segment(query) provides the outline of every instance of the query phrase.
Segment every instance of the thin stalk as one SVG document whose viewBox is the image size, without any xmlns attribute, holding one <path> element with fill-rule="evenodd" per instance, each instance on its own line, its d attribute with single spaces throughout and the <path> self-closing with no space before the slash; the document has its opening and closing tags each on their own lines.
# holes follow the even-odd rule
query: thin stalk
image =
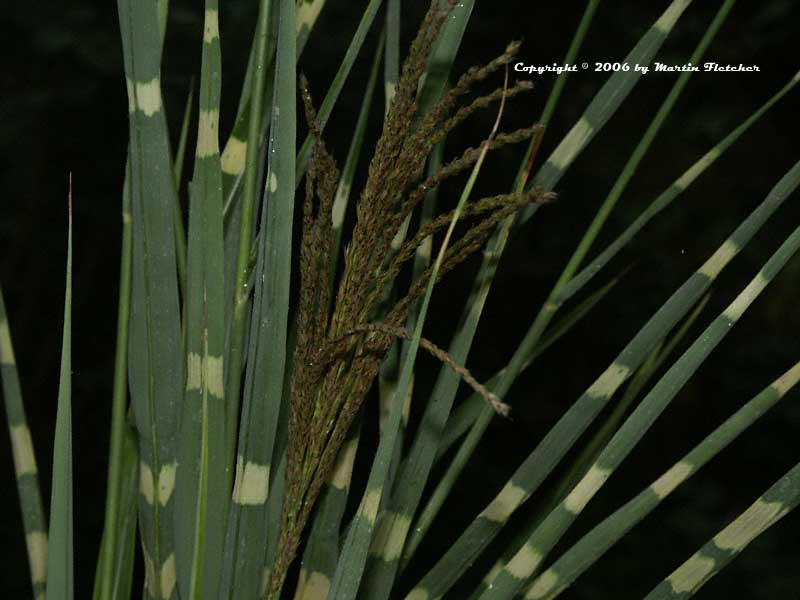
<svg viewBox="0 0 800 600">
<path fill-rule="evenodd" d="M 361 105 L 354 129 L 353 135 L 337 189 L 332 211 L 333 238 L 331 252 L 331 285 L 333 290 L 334 281 L 339 264 L 341 244 L 344 222 L 348 207 L 352 186 L 362 149 L 373 98 L 380 69 L 381 59 L 385 50 L 386 34 L 384 30 L 380 37 Z"/>
<path fill-rule="evenodd" d="M 183 220 L 183 213 L 180 201 L 180 185 L 182 176 L 185 152 L 188 135 L 194 91 L 192 78 L 184 110 L 177 151 L 173 163 L 173 170 L 175 190 L 173 206 L 174 233 L 175 237 L 176 259 L 178 271 L 178 277 L 181 293 L 186 294 L 187 250 L 186 235 Z"/>
<path fill-rule="evenodd" d="M 191 78 L 189 86 L 189 91 L 184 110 L 178 146 L 174 161 L 174 178 L 176 189 L 179 192 L 182 177 L 185 153 L 188 137 L 188 133 L 191 117 L 194 94 L 194 78 Z"/>
<path fill-rule="evenodd" d="M 241 384 L 241 370 L 246 311 L 249 295 L 248 280 L 253 231 L 255 198 L 257 189 L 257 142 L 259 138 L 264 94 L 264 84 L 267 68 L 267 45 L 269 25 L 270 0 L 260 0 L 256 34 L 257 40 L 256 64 L 251 95 L 244 187 L 242 199 L 242 212 L 234 283 L 233 318 L 231 328 L 231 339 L 227 364 L 225 397 L 230 404 L 229 414 L 234 415 L 238 414 L 239 399 Z M 226 437 L 228 444 L 227 452 L 228 464 L 232 464 L 235 451 L 235 436 L 229 433 Z M 237 423 L 233 417 L 229 422 L 232 427 Z"/>
<path fill-rule="evenodd" d="M 117 332 L 112 393 L 112 409 L 107 490 L 104 527 L 107 543 L 106 548 L 109 552 L 102 564 L 100 594 L 101 600 L 112 600 L 113 571 L 116 561 L 112 560 L 117 546 L 117 521 L 119 512 L 121 483 L 123 464 L 123 447 L 125 439 L 125 421 L 127 398 L 127 354 L 130 306 L 132 249 L 132 234 L 130 204 L 130 173 L 129 163 L 127 160 L 122 199 L 122 241 L 120 267 Z"/>
</svg>

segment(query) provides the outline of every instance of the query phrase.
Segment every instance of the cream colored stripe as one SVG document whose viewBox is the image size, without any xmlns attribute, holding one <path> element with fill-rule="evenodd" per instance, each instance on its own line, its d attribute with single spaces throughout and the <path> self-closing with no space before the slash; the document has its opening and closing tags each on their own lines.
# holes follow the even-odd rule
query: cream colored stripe
<svg viewBox="0 0 800 600">
<path fill-rule="evenodd" d="M 526 497 L 526 493 L 524 489 L 509 482 L 484 510 L 480 516 L 492 521 L 500 523 L 505 522 L 518 506 L 523 502 Z"/>
<path fill-rule="evenodd" d="M 242 505 L 263 505 L 268 498 L 270 469 L 268 465 L 261 465 L 251 462 L 247 462 L 242 469 L 241 465 L 242 463 L 241 458 L 237 462 L 237 470 L 232 498 L 235 503 Z"/>
<path fill-rule="evenodd" d="M 756 276 L 723 313 L 724 316 L 732 321 L 738 321 L 747 309 L 770 282 L 760 271 Z"/>
<path fill-rule="evenodd" d="M 537 569 L 543 558 L 541 552 L 534 547 L 526 543 L 517 553 L 504 569 L 512 576 L 517 579 L 527 579 Z"/>
<path fill-rule="evenodd" d="M 580 513 L 591 498 L 610 476 L 611 471 L 594 464 L 564 500 L 564 506 L 566 510 L 574 514 Z"/>
<path fill-rule="evenodd" d="M 594 398 L 609 398 L 630 374 L 630 370 L 627 366 L 614 362 L 606 369 L 590 387 L 587 391 L 587 395 Z"/>
<path fill-rule="evenodd" d="M 158 479 L 158 500 L 161 505 L 164 506 L 168 503 L 173 492 L 175 484 L 177 463 L 171 463 L 162 466 Z"/>
<path fill-rule="evenodd" d="M 373 489 L 366 492 L 361 504 L 361 506 L 357 516 L 360 516 L 367 519 L 367 520 L 374 525 L 379 508 L 382 495 L 382 489 Z"/>
<path fill-rule="evenodd" d="M 674 593 L 680 594 L 685 593 L 693 593 L 706 581 L 708 577 L 713 571 L 715 566 L 715 562 L 713 558 L 703 556 L 696 553 L 666 579 Z"/>
<path fill-rule="evenodd" d="M 778 379 L 771 387 L 777 392 L 780 397 L 784 396 L 790 390 L 800 381 L 800 361 L 798 363 Z"/>
<path fill-rule="evenodd" d="M 210 9 L 205 11 L 204 24 L 204 34 L 203 39 L 205 43 L 210 43 L 219 38 L 218 11 L 216 10 Z"/>
<path fill-rule="evenodd" d="M 139 470 L 140 480 L 140 492 L 145 499 L 147 503 L 152 505 L 154 501 L 154 488 L 155 488 L 152 470 L 149 465 L 143 462 L 140 462 Z"/>
<path fill-rule="evenodd" d="M 199 115 L 198 136 L 196 155 L 199 159 L 219 154 L 219 141 L 218 137 L 219 121 L 219 112 L 216 108 L 212 110 L 201 110 Z"/>
<path fill-rule="evenodd" d="M 704 263 L 699 271 L 713 280 L 740 250 L 736 243 L 729 239 L 725 241 L 721 247 Z"/>
<path fill-rule="evenodd" d="M 146 116 L 152 116 L 161 110 L 161 96 L 160 81 L 157 77 L 150 81 L 142 83 L 136 82 L 136 98 L 137 108 Z"/>
<path fill-rule="evenodd" d="M 358 443 L 357 440 L 349 440 L 341 450 L 337 458 L 334 469 L 330 477 L 330 483 L 338 489 L 343 490 L 347 489 L 350 481 Z"/>
<path fill-rule="evenodd" d="M 187 378 L 186 387 L 187 391 L 195 391 L 201 389 L 202 381 L 202 357 L 198 354 L 193 352 L 188 354 L 187 359 Z"/>
<path fill-rule="evenodd" d="M 231 135 L 222 154 L 221 161 L 221 168 L 223 172 L 229 175 L 238 175 L 242 173 L 244 169 L 246 156 L 247 143 Z"/>
<path fill-rule="evenodd" d="M 37 468 L 32 441 L 29 429 L 26 425 L 22 424 L 10 427 L 10 433 L 15 471 L 17 477 L 27 474 L 33 474 L 37 472 Z"/>
<path fill-rule="evenodd" d="M 15 358 L 7 320 L 0 321 L 0 364 L 11 365 L 15 365 Z"/>
<path fill-rule="evenodd" d="M 42 583 L 46 581 L 48 552 L 48 541 L 47 534 L 40 531 L 28 533 L 26 539 L 26 543 L 30 566 L 31 575 L 33 583 Z"/>
<path fill-rule="evenodd" d="M 724 529 L 713 538 L 714 544 L 719 548 L 725 550 L 739 551 L 764 531 L 788 513 L 788 509 L 780 502 L 766 502 L 762 499 L 758 499 L 755 503 Z"/>
<path fill-rule="evenodd" d="M 386 562 L 391 562 L 400 558 L 406 537 L 411 525 L 410 519 L 407 515 L 389 511 L 382 513 L 374 536 L 370 550 L 372 554 L 379 556 Z"/>
<path fill-rule="evenodd" d="M 161 568 L 160 581 L 161 598 L 165 600 L 170 598 L 175 587 L 176 581 L 176 569 L 175 556 L 173 552 L 166 560 Z"/>
<path fill-rule="evenodd" d="M 689 477 L 693 470 L 693 466 L 689 463 L 682 461 L 672 467 L 650 486 L 652 491 L 662 500 L 668 496 L 673 490 Z"/>
<path fill-rule="evenodd" d="M 312 28 L 321 10 L 325 0 L 307 0 L 304 2 L 299 3 L 296 13 L 296 32 L 298 33 L 304 28 L 302 27 Z"/>
<path fill-rule="evenodd" d="M 212 356 L 210 355 L 206 357 L 206 379 L 209 393 L 218 399 L 223 399 L 224 393 L 223 360 L 221 356 Z"/>
</svg>

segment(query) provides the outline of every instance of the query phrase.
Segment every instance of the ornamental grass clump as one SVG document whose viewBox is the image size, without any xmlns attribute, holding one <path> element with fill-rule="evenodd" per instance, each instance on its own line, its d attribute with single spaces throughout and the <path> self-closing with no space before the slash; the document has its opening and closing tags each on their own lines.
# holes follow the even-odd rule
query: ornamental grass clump
<svg viewBox="0 0 800 600">
<path fill-rule="evenodd" d="M 529 398 L 513 384 L 539 356 L 581 321 L 600 335 L 617 324 L 585 319 L 623 277 L 619 272 L 594 285 L 638 233 L 677 200 L 800 81 L 799 72 L 682 173 L 594 257 L 589 254 L 694 73 L 681 73 L 637 141 L 586 231 L 539 307 L 517 317 L 524 335 L 502 369 L 480 384 L 466 365 L 507 241 L 554 199 L 562 178 L 644 79 L 640 69 L 614 71 L 547 158 L 538 155 L 570 73 L 559 75 L 532 126 L 502 133 L 501 120 L 533 86 L 512 76 L 521 45 L 513 42 L 497 58 L 450 81 L 449 74 L 471 16 L 475 0 L 432 0 L 401 69 L 400 29 L 405 15 L 399 0 L 370 0 L 324 100 L 317 107 L 296 64 L 327 0 L 260 0 L 248 67 L 231 132 L 224 143 L 220 134 L 221 54 L 225 7 L 207 0 L 197 39 L 201 62 L 197 111 L 189 94 L 179 139 L 172 145 L 161 96 L 162 60 L 170 3 L 117 0 L 128 96 L 129 142 L 122 201 L 119 307 L 105 519 L 92 596 L 95 600 L 290 600 L 552 599 L 559 596 L 628 532 L 793 390 L 800 379 L 800 364 L 780 365 L 769 385 L 620 508 L 604 516 L 569 548 L 562 539 L 688 382 L 800 248 L 800 226 L 774 244 L 773 254 L 721 312 L 699 325 L 719 276 L 800 187 L 800 161 L 790 167 L 749 214 L 732 205 L 740 224 L 724 239 L 701 239 L 707 255 L 615 356 L 602 357 L 598 374 L 523 456 L 503 456 L 513 474 L 482 503 L 478 494 L 458 497 L 472 520 L 455 530 L 439 518 L 491 421 Z M 74 597 L 71 365 L 72 222 L 70 218 L 64 326 L 49 522 L 42 505 L 37 464 L 21 393 L 9 319 L 0 290 L 0 368 L 35 599 L 64 600 Z M 676 569 L 666 568 L 647 599 L 689 598 L 756 538 L 800 504 L 800 467 L 793 467 L 729 525 L 719 519 L 719 533 Z M 346 158 L 340 170 L 324 142 L 325 126 L 383 4 L 386 16 Z M 475 254 L 481 262 L 446 349 L 422 336 L 430 301 L 441 278 Z M 472 198 L 488 153 L 526 141 L 512 187 L 489 197 Z M 692 0 L 670 0 L 622 63 L 650 65 Z M 481 110 L 496 110 L 495 124 L 478 147 L 451 151 L 447 135 Z M 736 2 L 722 0 L 688 61 L 698 65 Z M 573 65 L 601 2 L 589 0 L 562 63 Z M 413 385 L 419 348 L 441 363 L 432 391 Z M 382 71 L 385 97 L 383 130 L 371 147 L 366 127 Z M 192 120 L 198 132 L 187 198 L 183 198 L 183 166 Z M 350 196 L 364 149 L 369 165 L 360 194 Z M 455 203 L 439 203 L 443 182 L 462 187 Z M 417 551 L 433 535 L 449 543 L 434 555 Z M 306 122 L 309 137 L 298 145 L 298 122 Z M 463 382 L 471 395 L 457 396 Z"/>
</svg>

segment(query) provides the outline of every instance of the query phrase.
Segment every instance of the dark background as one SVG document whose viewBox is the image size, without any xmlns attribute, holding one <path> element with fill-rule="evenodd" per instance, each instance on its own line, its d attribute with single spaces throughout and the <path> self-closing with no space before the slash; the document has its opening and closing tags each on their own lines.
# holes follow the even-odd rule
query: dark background
<svg viewBox="0 0 800 600">
<path fill-rule="evenodd" d="M 68 172 L 73 173 L 75 216 L 73 383 L 78 598 L 89 596 L 102 525 L 117 295 L 121 187 L 127 132 L 126 102 L 115 2 L 13 3 L 4 13 L 0 91 L 0 267 L 26 404 L 41 473 L 50 473 L 63 302 Z M 521 377 L 509 396 L 516 407 L 514 420 L 494 422 L 422 551 L 422 559 L 436 557 L 495 492 L 546 431 L 665 300 L 765 195 L 798 158 L 798 90 L 794 90 L 602 273 L 595 286 L 629 266 L 631 270 L 603 304 Z M 678 491 L 580 579 L 564 599 L 641 597 L 799 460 L 800 411 L 795 393 Z M 485 379 L 506 362 L 677 75 L 650 72 L 558 186 L 560 201 L 540 212 L 508 246 L 468 363 L 479 379 Z M 796 72 L 800 5 L 790 0 L 739 2 L 706 55 L 719 63 L 760 65 L 761 73 L 696 73 L 595 245 L 601 249 L 686 168 L 766 100 Z M 795 259 L 695 375 L 574 527 L 567 542 L 638 491 L 800 357 L 800 318 L 797 311 L 800 259 Z M 521 60 L 534 64 L 561 62 L 585 3 L 573 0 L 550 3 L 478 1 L 456 67 L 456 73 L 499 54 L 510 39 L 525 39 Z M 800 515 L 792 514 L 758 540 L 699 594 L 700 598 L 800 598 Z M 198 71 L 202 9 L 197 3 L 173 1 L 162 82 L 174 136 L 191 74 Z M 620 61 L 668 2 L 621 1 L 601 4 L 578 60 Z M 366 2 L 328 1 L 301 61 L 317 99 L 322 99 Z M 796 193 L 721 277 L 693 336 L 724 308 L 800 220 Z M 29 593 L 24 541 L 7 438 L 0 435 L 0 483 L 4 490 L 0 534 L 2 587 L 9 598 Z M 223 134 L 228 131 L 252 30 L 254 1 L 228 1 L 222 8 L 224 77 Z M 345 157 L 376 38 L 373 31 L 325 132 L 340 164 Z M 478 262 L 474 261 L 454 273 L 435 293 L 425 335 L 446 346 Z M 607 75 L 581 72 L 571 75 L 539 156 L 547 155 L 578 118 Z M 684 64 L 720 2 L 698 2 L 688 10 L 657 57 L 661 62 Z M 489 160 L 477 187 L 482 195 L 507 191 L 523 149 L 503 150 Z M 505 130 L 527 125 L 539 115 L 555 77 L 545 73 L 533 94 L 511 104 L 504 117 Z M 476 118 L 448 139 L 448 156 L 486 136 L 496 115 L 490 111 Z M 403 51 L 427 3 L 406 1 Z M 420 396 L 429 386 L 438 366 L 421 358 Z M 444 187 L 443 203 L 455 203 L 458 186 Z M 378 133 L 381 109 L 373 111 L 372 137 Z M 41 481 L 47 504 L 49 480 Z"/>
</svg>

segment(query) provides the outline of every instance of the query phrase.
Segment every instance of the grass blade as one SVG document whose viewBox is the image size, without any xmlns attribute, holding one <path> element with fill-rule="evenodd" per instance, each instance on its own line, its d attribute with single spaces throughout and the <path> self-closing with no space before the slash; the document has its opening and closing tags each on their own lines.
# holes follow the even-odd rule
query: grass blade
<svg viewBox="0 0 800 600">
<path fill-rule="evenodd" d="M 403 552 L 402 567 L 409 562 L 439 513 L 455 483 L 455 478 L 469 459 L 466 453 L 459 451 L 453 462 L 457 467 L 446 471 L 437 484 L 415 522 L 408 542 Z M 472 430 L 474 423 L 483 417 L 485 400 L 474 393 L 450 418 L 442 434 L 437 451 L 437 460 L 462 436 Z M 540 345 L 534 348 L 523 367 L 524 371 L 542 353 L 565 333 L 577 322 L 589 313 L 594 306 L 616 285 L 617 280 L 613 280 L 597 291 L 576 307 L 552 328 L 551 332 L 547 334 Z M 495 387 L 503 376 L 504 370 L 501 370 L 485 383 L 489 389 Z"/>
<path fill-rule="evenodd" d="M 180 202 L 180 190 L 182 178 L 184 161 L 194 94 L 194 82 L 192 78 L 185 105 L 179 138 L 177 151 L 173 163 L 173 176 L 176 193 L 173 208 L 173 219 L 175 224 L 176 252 L 179 282 L 181 291 L 185 294 L 186 288 L 186 240 L 183 222 L 183 214 Z"/>
<path fill-rule="evenodd" d="M 233 598 L 253 598 L 258 595 L 266 558 L 267 540 L 274 532 L 269 531 L 266 505 L 270 494 L 269 483 L 281 405 L 287 360 L 288 313 L 292 254 L 290 250 L 293 226 L 296 137 L 296 84 L 295 80 L 296 46 L 294 1 L 281 0 L 280 6 L 273 106 L 270 129 L 268 171 L 262 212 L 250 337 L 233 496 L 226 542 L 232 569 L 226 576 L 222 595 Z"/>
<path fill-rule="evenodd" d="M 562 92 L 568 78 L 557 77 L 542 113 L 540 121 L 544 127 L 531 142 L 523 162 L 523 166 L 518 173 L 515 187 L 520 188 L 526 184 L 544 134 L 551 121 Z M 563 64 L 573 64 L 580 48 L 587 33 L 599 4 L 599 0 L 589 0 L 585 9 L 565 58 L 571 62 Z M 649 31 L 628 56 L 636 55 L 636 51 L 649 33 Z M 606 118 L 610 117 L 616 109 L 611 109 L 610 113 Z M 593 101 L 592 106 L 597 97 Z"/>
<path fill-rule="evenodd" d="M 385 423 L 389 424 L 398 398 L 404 398 L 400 409 L 401 421 L 398 425 L 401 431 L 386 430 L 395 437 L 392 463 L 388 471 L 387 490 L 397 477 L 402 446 L 402 431 L 407 420 L 413 385 L 413 368 L 418 342 L 413 339 L 404 343 L 394 343 L 381 368 L 381 404 Z M 416 118 L 427 113 L 442 97 L 448 83 L 448 77 L 474 6 L 474 0 L 467 0 L 456 3 L 438 35 L 421 82 L 418 100 L 419 107 Z M 370 555 L 365 582 L 366 594 L 388 595 L 397 566 L 395 559 L 387 565 L 381 564 L 390 536 L 397 535 L 391 530 L 399 518 L 401 529 L 404 515 L 394 509 L 395 502 L 388 494 L 382 499 L 389 512 L 382 512 L 378 524 L 380 533 L 369 550 Z M 416 332 L 421 327 L 431 292 L 430 286 L 424 299 L 411 309 L 406 324 L 410 331 Z M 428 240 L 415 253 L 413 269 L 415 277 L 430 263 L 432 240 Z M 436 203 L 436 191 L 431 191 L 424 201 L 422 212 L 422 222 L 432 217 Z M 442 162 L 444 146 L 442 142 L 434 151 L 429 163 L 428 172 L 432 173 Z M 402 244 L 411 216 L 409 215 L 399 233 L 392 241 L 392 251 L 396 251 Z M 412 364 L 409 380 L 404 384 L 403 376 L 408 363 Z M 387 23 L 394 23 L 391 5 L 387 17 Z M 391 55 L 387 54 L 387 71 L 390 63 L 394 66 Z M 391 96 L 387 82 L 387 108 Z M 472 176 L 472 182 L 480 168 L 477 164 Z M 401 355 L 404 359 L 402 371 L 399 367 Z M 401 387 L 404 391 L 402 396 L 397 395 Z M 392 291 L 387 289 L 386 296 L 390 296 Z M 402 346 L 402 353 L 397 351 Z"/>
<path fill-rule="evenodd" d="M 187 378 L 180 422 L 175 508 L 176 558 L 178 584 L 182 598 L 197 600 L 214 596 L 218 593 L 223 542 L 230 495 L 230 470 L 227 460 L 225 433 L 231 434 L 224 396 L 224 305 L 222 183 L 219 147 L 219 120 L 221 61 L 219 31 L 219 8 L 217 0 L 206 0 L 205 5 L 197 143 L 195 153 L 193 181 L 190 186 L 190 207 L 186 313 Z"/>
<path fill-rule="evenodd" d="M 103 534 L 97 568 L 93 598 L 128 600 L 131 596 L 137 536 L 137 504 L 139 488 L 139 460 L 135 435 L 132 429 L 123 422 L 122 442 L 119 465 L 115 468 L 117 487 L 114 501 L 116 509 L 113 513 L 114 520 L 110 522 L 106 519 L 106 526 Z M 106 516 L 110 514 L 107 506 Z"/>
<path fill-rule="evenodd" d="M 122 499 L 128 497 L 123 494 L 123 479 L 131 470 L 138 478 L 138 463 L 125 469 L 126 449 L 126 417 L 128 380 L 127 375 L 131 293 L 132 246 L 130 159 L 126 163 L 126 173 L 123 185 L 122 202 L 122 235 L 117 330 L 114 370 L 108 476 L 103 540 L 98 568 L 98 588 L 99 598 L 106 600 L 116 597 L 115 590 L 125 592 L 113 583 L 121 577 L 118 569 L 127 544 L 117 532 L 128 532 L 119 525 L 120 513 L 124 519 L 130 517 L 125 510 L 132 507 L 123 506 Z M 138 459 L 138 452 L 133 447 L 134 458 Z M 135 533 L 135 515 L 132 519 Z M 133 566 L 131 553 L 130 569 Z M 134 512 L 136 496 L 134 492 Z"/>
<path fill-rule="evenodd" d="M 644 600 L 655 600 L 692 597 L 700 588 L 732 560 L 757 537 L 797 507 L 800 502 L 800 463 L 798 463 L 736 519 L 728 525 L 646 596 Z"/>
<path fill-rule="evenodd" d="M 455 4 L 441 30 L 433 48 L 426 70 L 420 83 L 421 87 L 419 98 L 419 114 L 424 115 L 437 103 L 444 94 L 455 57 L 460 46 L 467 26 L 474 8 L 475 0 L 461 0 Z"/>
<path fill-rule="evenodd" d="M 389 107 L 394 97 L 396 86 L 399 80 L 400 66 L 401 0 L 387 0 L 386 17 L 386 47 L 384 73 L 385 111 L 388 112 Z"/>
<path fill-rule="evenodd" d="M 644 490 L 595 527 L 559 558 L 556 562 L 533 581 L 525 595 L 526 600 L 552 600 L 571 584 L 622 537 L 649 514 L 679 486 L 683 484 L 789 393 L 800 380 L 800 363 L 797 363 L 737 411 L 701 442 Z"/>
<path fill-rule="evenodd" d="M 24 407 L 16 362 L 2 290 L 0 286 L 0 375 L 2 379 L 6 415 L 14 460 L 14 467 L 25 535 L 33 594 L 34 599 L 44 592 L 46 583 L 48 538 L 35 455 Z"/>
<path fill-rule="evenodd" d="M 274 58 L 277 30 L 270 30 L 266 46 L 258 52 L 260 36 L 257 30 L 251 48 L 234 126 L 222 154 L 223 185 L 224 195 L 224 213 L 227 219 L 239 205 L 237 193 L 241 191 L 240 185 L 245 168 L 245 158 L 248 144 L 250 123 L 250 100 L 254 89 L 253 84 L 254 73 L 258 72 L 256 65 L 256 56 L 266 68 L 265 94 L 268 100 L 271 98 L 271 84 L 274 74 Z M 297 59 L 301 56 L 307 41 L 326 0 L 297 0 L 296 7 Z M 266 136 L 266 129 L 262 128 L 256 147 L 262 148 Z M 262 110 L 257 114 L 268 114 L 271 110 Z M 268 20 L 276 21 L 274 11 Z"/>
<path fill-rule="evenodd" d="M 342 239 L 342 230 L 347 212 L 353 182 L 360 157 L 378 77 L 380 64 L 385 45 L 382 39 L 379 43 L 356 122 L 353 135 L 341 174 L 332 210 L 332 217 L 333 237 L 331 255 L 334 262 L 331 268 L 331 276 L 335 277 L 337 271 Z"/>
<path fill-rule="evenodd" d="M 230 338 L 230 372 L 240 372 L 242 347 L 245 326 L 243 322 L 246 311 L 248 295 L 244 286 L 248 279 L 248 266 L 253 255 L 251 246 L 253 231 L 251 216 L 256 208 L 248 204 L 242 207 L 242 200 L 234 193 L 243 173 L 256 173 L 255 169 L 244 169 L 248 146 L 260 146 L 266 130 L 262 126 L 260 136 L 253 132 L 260 131 L 254 124 L 257 119 L 253 115 L 254 108 L 250 108 L 250 116 L 238 120 L 222 158 L 225 190 L 225 215 L 230 217 L 226 237 L 226 248 L 237 246 L 235 273 L 234 300 L 235 311 Z M 320 125 L 323 130 L 337 100 L 380 5 L 380 0 L 372 0 L 365 12 L 337 73 L 319 110 L 318 116 Z M 298 41 L 302 38 L 313 25 L 324 2 L 299 0 L 297 9 L 301 11 L 297 20 Z M 297 186 L 304 173 L 314 143 L 309 136 L 304 144 L 297 159 L 296 182 Z M 226 389 L 229 399 L 238 397 L 233 386 L 239 382 L 237 378 L 229 381 Z M 230 223 L 238 220 L 238 231 L 230 231 Z M 242 141 L 245 129 L 250 128 L 249 141 Z M 271 51 L 265 52 L 257 56 L 271 56 Z M 246 189 L 243 198 L 252 198 Z M 260 143 L 254 144 L 253 139 L 258 139 Z M 261 88 L 254 84 L 254 90 Z M 244 222 L 241 215 L 245 215 Z"/>
<path fill-rule="evenodd" d="M 176 189 L 179 190 L 182 180 L 183 169 L 189 129 L 191 118 L 194 95 L 194 78 L 191 79 L 189 89 L 185 105 L 177 149 L 174 161 L 174 178 Z"/>
<path fill-rule="evenodd" d="M 174 484 L 178 411 L 184 379 L 173 213 L 175 191 L 168 141 L 166 118 L 162 108 L 160 76 L 162 44 L 155 4 L 117 0 L 129 101 L 131 197 L 133 232 L 133 261 L 129 358 L 130 388 L 140 446 L 140 524 L 145 557 L 146 576 L 145 597 L 167 599 L 176 595 L 171 494 Z"/>
<path fill-rule="evenodd" d="M 677 346 L 684 338 L 704 309 L 711 295 L 707 293 L 699 302 L 677 331 L 665 342 L 658 345 L 632 378 L 622 397 L 606 420 L 582 450 L 556 488 L 553 496 L 557 502 L 562 500 L 586 473 L 596 458 L 617 430 L 635 401 Z M 548 506 L 538 520 L 551 511 L 555 506 Z"/>
<path fill-rule="evenodd" d="M 226 353 L 229 365 L 233 367 L 227 371 L 241 374 L 243 346 L 247 327 L 246 315 L 249 311 L 249 298 L 245 286 L 251 276 L 257 253 L 257 243 L 253 243 L 254 217 L 259 211 L 255 190 L 258 181 L 263 181 L 264 156 L 268 119 L 260 116 L 270 114 L 275 68 L 274 57 L 277 40 L 277 3 L 267 0 L 262 0 L 257 27 L 236 121 L 222 155 L 226 261 L 226 302 L 231 302 L 237 308 L 231 323 L 226 323 L 226 330 L 230 331 Z M 326 0 L 297 0 L 297 17 L 296 22 L 297 44 L 296 60 L 299 56 Z M 241 383 L 238 378 L 228 382 L 227 397 L 238 403 L 239 394 L 231 387 Z M 248 147 L 256 148 L 257 152 L 247 153 Z M 234 313 L 226 304 L 226 315 Z M 246 208 L 242 206 L 244 197 L 248 199 Z M 244 179 L 245 191 L 240 185 Z"/>
<path fill-rule="evenodd" d="M 261 149 L 265 144 L 267 119 L 263 118 L 270 113 L 271 107 L 267 104 L 271 99 L 271 87 L 274 76 L 274 62 L 277 39 L 277 30 L 275 26 L 277 19 L 276 4 L 270 0 L 259 0 L 259 8 L 248 67 L 243 84 L 237 116 L 221 156 L 221 165 L 223 176 L 224 215 L 226 220 L 226 234 L 230 229 L 230 220 L 234 211 L 241 208 L 243 197 L 242 185 L 246 174 L 248 161 L 248 148 L 255 148 L 255 156 L 259 155 Z"/>
<path fill-rule="evenodd" d="M 464 532 L 420 583 L 417 588 L 433 597 L 441 596 L 473 562 L 495 537 L 511 515 L 537 488 L 605 406 L 614 393 L 644 361 L 659 342 L 707 291 L 719 274 L 763 226 L 766 221 L 800 184 L 800 162 L 797 162 L 774 187 L 763 202 L 752 212 L 716 251 L 660 308 L 625 347 L 616 358 L 561 418 L 520 466 L 504 488 Z"/>
<path fill-rule="evenodd" d="M 69 218 L 63 334 L 54 448 L 50 512 L 49 541 L 47 551 L 47 567 L 46 596 L 52 600 L 70 600 L 74 597 L 73 534 L 73 494 L 71 388 L 71 323 L 72 301 L 72 186 L 70 177 L 69 204 Z"/>
<path fill-rule="evenodd" d="M 241 158 L 244 169 L 244 188 L 240 207 L 238 238 L 231 241 L 236 241 L 236 261 L 233 273 L 232 308 L 227 314 L 232 314 L 226 360 L 227 364 L 225 394 L 230 404 L 230 415 L 238 414 L 244 339 L 250 294 L 247 284 L 250 273 L 251 250 L 256 212 L 256 196 L 258 184 L 258 164 L 256 151 L 262 130 L 260 122 L 266 76 L 268 35 L 271 16 L 271 0 L 260 0 L 256 34 L 256 63 L 249 112 L 247 144 L 241 150 Z M 228 442 L 227 454 L 230 462 L 234 452 L 233 433 L 229 432 L 225 435 Z M 228 172 L 223 154 L 222 165 L 223 173 Z"/>
</svg>

